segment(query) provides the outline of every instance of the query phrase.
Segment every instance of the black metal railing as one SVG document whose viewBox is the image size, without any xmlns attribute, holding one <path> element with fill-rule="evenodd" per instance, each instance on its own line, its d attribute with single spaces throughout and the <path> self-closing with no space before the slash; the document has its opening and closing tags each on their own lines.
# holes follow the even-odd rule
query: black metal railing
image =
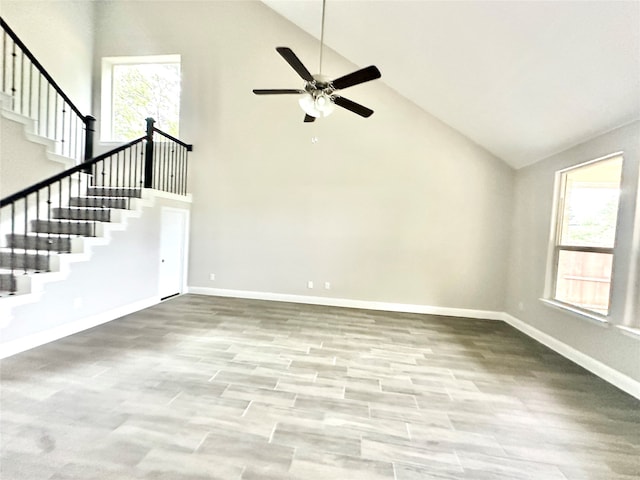
<svg viewBox="0 0 640 480">
<path fill-rule="evenodd" d="M 14 294 L 17 288 L 14 275 L 52 270 L 51 253 L 70 253 L 73 237 L 98 236 L 99 224 L 110 221 L 110 208 L 129 208 L 131 197 L 140 197 L 142 188 L 150 188 L 185 196 L 187 189 L 188 152 L 192 151 L 192 145 L 187 144 L 154 127 L 154 119 L 148 118 L 147 123 L 147 134 L 115 149 L 87 161 L 0 200 L 0 241 L 4 241 L 4 245 L 0 250 L 0 289 Z"/>
<path fill-rule="evenodd" d="M 147 117 L 146 137 L 147 141 L 146 148 L 151 151 L 146 152 L 146 162 L 151 162 L 146 164 L 144 184 L 145 188 L 153 188 L 181 195 L 185 195 L 187 191 L 187 153 L 192 151 L 192 146 L 154 127 L 155 120 Z M 154 140 L 154 133 L 158 134 L 159 140 Z"/>
<path fill-rule="evenodd" d="M 16 113 L 26 116 L 34 120 L 35 134 L 54 140 L 56 144 L 56 153 L 72 158 L 79 162 L 93 157 L 93 138 L 95 118 L 89 115 L 83 115 L 40 63 L 2 18 L 0 18 L 0 24 L 3 30 L 0 45 L 0 85 L 2 93 L 10 97 L 10 105 L 6 106 Z"/>
</svg>

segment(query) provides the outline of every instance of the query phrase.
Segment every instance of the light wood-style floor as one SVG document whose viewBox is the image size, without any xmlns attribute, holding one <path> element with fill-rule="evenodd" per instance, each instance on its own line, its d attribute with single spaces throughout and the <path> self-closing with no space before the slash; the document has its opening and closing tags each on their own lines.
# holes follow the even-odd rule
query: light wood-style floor
<svg viewBox="0 0 640 480">
<path fill-rule="evenodd" d="M 631 480 L 640 478 L 640 402 L 630 397 L 501 322 L 185 295 L 107 324 L 1 361 L 1 441 L 0 476 L 3 480 L 122 479 L 211 480 L 339 479 L 352 480 L 496 480 Z"/>
</svg>

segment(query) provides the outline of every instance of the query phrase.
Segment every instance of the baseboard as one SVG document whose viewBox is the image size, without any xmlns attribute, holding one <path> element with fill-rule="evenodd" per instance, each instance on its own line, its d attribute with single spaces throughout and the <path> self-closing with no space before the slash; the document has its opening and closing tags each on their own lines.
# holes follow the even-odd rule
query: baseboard
<svg viewBox="0 0 640 480">
<path fill-rule="evenodd" d="M 36 333 L 28 336 L 4 343 L 0 343 L 0 359 L 8 357 L 74 334 L 94 327 L 152 306 L 157 304 L 161 301 L 156 297 L 151 297 L 146 299 L 122 306 L 111 310 L 87 317 L 41 332 Z"/>
<path fill-rule="evenodd" d="M 273 301 L 351 308 L 394 312 L 426 314 L 492 320 L 503 320 L 503 312 L 445 307 L 414 304 L 403 304 L 329 297 L 309 296 L 263 292 L 222 289 L 189 286 L 188 293 L 214 296 Z"/>
<path fill-rule="evenodd" d="M 640 399 L 640 382 L 637 381 L 626 375 L 581 352 L 551 336 L 539 330 L 509 314 L 503 313 L 502 319 L 507 323 L 520 331 L 582 367 L 606 381 L 636 398 Z"/>
</svg>

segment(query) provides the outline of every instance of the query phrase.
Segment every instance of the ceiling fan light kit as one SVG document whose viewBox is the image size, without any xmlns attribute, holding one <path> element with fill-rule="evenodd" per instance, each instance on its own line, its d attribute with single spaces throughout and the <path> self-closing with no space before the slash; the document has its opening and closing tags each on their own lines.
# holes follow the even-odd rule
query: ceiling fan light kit
<svg viewBox="0 0 640 480">
<path fill-rule="evenodd" d="M 332 81 L 320 74 L 312 75 L 291 49 L 287 47 L 275 47 L 277 51 L 305 82 L 304 89 L 254 89 L 253 93 L 259 95 L 303 94 L 298 101 L 305 114 L 304 123 L 314 122 L 316 118 L 329 116 L 334 110 L 336 105 L 366 118 L 375 113 L 371 109 L 336 94 L 336 91 L 373 80 L 382 77 L 377 67 L 373 66 L 366 67 L 336 79 Z M 323 49 L 325 6 L 327 0 L 323 0 L 320 57 L 320 72 L 322 72 L 322 53 Z"/>
</svg>

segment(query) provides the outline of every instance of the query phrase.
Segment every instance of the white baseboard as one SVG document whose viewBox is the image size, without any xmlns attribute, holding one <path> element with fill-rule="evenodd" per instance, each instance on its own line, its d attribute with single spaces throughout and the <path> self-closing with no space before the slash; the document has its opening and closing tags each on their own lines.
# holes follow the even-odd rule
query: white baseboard
<svg viewBox="0 0 640 480">
<path fill-rule="evenodd" d="M 575 349 L 574 348 L 543 332 L 507 313 L 503 313 L 503 320 L 510 325 L 527 335 L 606 381 L 636 398 L 640 399 L 640 383 L 632 378 Z"/>
<path fill-rule="evenodd" d="M 78 320 L 44 331 L 11 341 L 0 343 L 0 359 L 8 357 L 31 349 L 62 338 L 94 327 L 157 304 L 161 301 L 156 297 L 151 297 L 146 299 L 123 306 Z"/>
<path fill-rule="evenodd" d="M 250 291 L 222 289 L 189 286 L 188 293 L 215 296 L 262 300 L 340 307 L 406 313 L 413 313 L 493 320 L 503 320 L 503 312 L 433 306 L 414 304 L 405 304 L 360 300 L 328 297 L 310 296 Z"/>
</svg>

